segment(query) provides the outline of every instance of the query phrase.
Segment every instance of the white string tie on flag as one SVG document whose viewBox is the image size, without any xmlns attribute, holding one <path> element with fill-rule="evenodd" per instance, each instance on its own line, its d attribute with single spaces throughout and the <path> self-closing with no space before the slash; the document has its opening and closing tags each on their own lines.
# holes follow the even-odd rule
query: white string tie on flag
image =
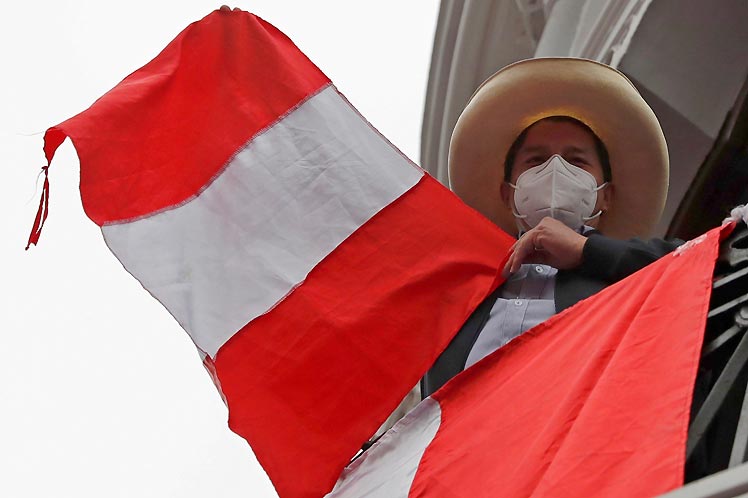
<svg viewBox="0 0 748 498">
<path fill-rule="evenodd" d="M 723 220 L 722 225 L 732 222 L 738 222 L 742 221 L 748 225 L 748 205 L 739 205 L 732 209 L 729 216 Z"/>
</svg>

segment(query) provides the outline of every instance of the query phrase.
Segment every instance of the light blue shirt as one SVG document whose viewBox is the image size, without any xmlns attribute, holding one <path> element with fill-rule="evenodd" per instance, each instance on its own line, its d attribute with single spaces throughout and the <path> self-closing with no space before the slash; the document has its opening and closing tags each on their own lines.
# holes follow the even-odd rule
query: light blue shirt
<svg viewBox="0 0 748 498">
<path fill-rule="evenodd" d="M 554 292 L 557 269 L 550 266 L 537 264 L 523 264 L 502 286 L 499 297 L 489 313 L 489 317 L 468 356 L 465 369 L 512 340 L 521 334 L 555 314 Z"/>
<path fill-rule="evenodd" d="M 558 270 L 552 266 L 537 264 L 523 264 L 518 271 L 514 274 L 502 285 L 499 297 L 489 313 L 489 317 L 467 358 L 466 369 L 531 328 L 543 322 L 555 314 L 555 281 Z M 592 227 L 585 225 L 577 231 L 583 235 L 595 230 Z"/>
</svg>

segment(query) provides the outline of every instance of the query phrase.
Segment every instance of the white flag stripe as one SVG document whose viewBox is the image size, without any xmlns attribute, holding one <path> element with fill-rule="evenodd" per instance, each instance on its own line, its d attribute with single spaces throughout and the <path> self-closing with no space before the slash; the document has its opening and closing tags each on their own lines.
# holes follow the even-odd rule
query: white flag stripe
<svg viewBox="0 0 748 498">
<path fill-rule="evenodd" d="M 352 233 L 375 214 L 416 184 L 423 174 L 363 119 L 330 85 L 249 142 L 230 162 L 221 175 L 198 196 L 179 207 L 131 222 L 104 226 L 102 230 L 107 244 L 129 272 L 165 306 L 190 335 L 197 346 L 212 357 L 229 338 L 251 320 L 269 310 L 305 278 L 311 269 Z"/>
<path fill-rule="evenodd" d="M 344 469 L 333 491 L 328 494 L 325 498 L 407 498 L 422 456 L 438 431 L 441 420 L 441 411 L 439 403 L 431 398 L 426 398 L 379 439 L 370 449 Z"/>
</svg>

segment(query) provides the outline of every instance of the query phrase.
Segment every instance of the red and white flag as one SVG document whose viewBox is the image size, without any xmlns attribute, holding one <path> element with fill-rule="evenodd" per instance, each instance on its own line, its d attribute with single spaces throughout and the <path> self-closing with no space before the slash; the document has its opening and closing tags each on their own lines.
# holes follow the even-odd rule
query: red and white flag
<svg viewBox="0 0 748 498">
<path fill-rule="evenodd" d="M 711 291 L 712 275 L 720 237 L 729 233 L 734 224 L 710 231 L 646 268 L 540 324 L 459 375 L 408 414 L 363 455 L 346 468 L 329 498 L 482 497 L 651 497 L 683 485 L 686 442 L 692 396 Z"/>
<path fill-rule="evenodd" d="M 499 270 L 513 240 L 464 204 L 405 157 L 364 120 L 328 80 L 280 31 L 250 13 L 216 11 L 185 29 L 153 61 L 131 74 L 84 112 L 46 131 L 45 152 L 49 162 L 66 136 L 72 140 L 80 159 L 82 204 L 88 216 L 101 227 L 106 243 L 124 266 L 173 315 L 194 341 L 229 407 L 229 426 L 248 441 L 282 497 L 319 497 L 331 489 L 343 467 L 427 369 L 475 307 L 500 283 Z M 47 182 L 30 243 L 35 243 L 46 215 Z"/>
</svg>

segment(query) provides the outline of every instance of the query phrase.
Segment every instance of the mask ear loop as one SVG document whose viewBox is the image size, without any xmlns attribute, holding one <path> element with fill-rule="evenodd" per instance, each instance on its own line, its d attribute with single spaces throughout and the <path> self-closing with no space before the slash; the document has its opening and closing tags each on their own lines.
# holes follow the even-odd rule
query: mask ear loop
<svg viewBox="0 0 748 498">
<path fill-rule="evenodd" d="M 600 217 L 603 212 L 604 211 L 600 210 L 598 212 L 593 215 L 589 217 L 582 217 L 582 220 L 585 222 L 592 220 L 596 218 Z M 593 190 L 597 192 L 603 188 L 607 186 L 608 186 L 609 182 L 605 182 Z"/>
<path fill-rule="evenodd" d="M 516 219 L 523 219 L 527 218 L 527 215 L 522 215 L 518 213 L 513 209 L 512 208 L 512 213 Z M 507 181 L 506 184 L 513 188 L 515 190 L 519 189 L 518 188 L 515 184 L 512 183 Z"/>
</svg>

